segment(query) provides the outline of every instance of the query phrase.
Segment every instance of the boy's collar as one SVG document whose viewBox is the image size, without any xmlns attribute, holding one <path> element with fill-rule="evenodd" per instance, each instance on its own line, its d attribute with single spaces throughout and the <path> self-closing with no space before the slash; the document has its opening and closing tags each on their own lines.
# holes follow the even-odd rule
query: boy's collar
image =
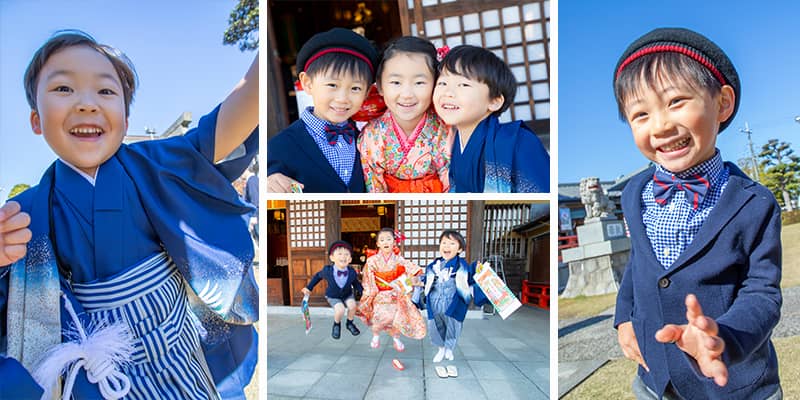
<svg viewBox="0 0 800 400">
<path fill-rule="evenodd" d="M 674 175 L 679 178 L 684 179 L 697 175 L 707 176 L 711 186 L 713 186 L 720 172 L 724 167 L 721 155 L 719 149 L 715 149 L 715 154 L 710 158 L 696 165 L 695 165 L 684 171 L 677 173 L 668 170 L 659 164 L 656 164 L 656 168 L 668 174 Z"/>
<path fill-rule="evenodd" d="M 98 176 L 100 165 L 96 168 L 94 176 L 91 176 L 87 174 L 68 162 L 64 160 L 59 158 L 59 161 L 69 167 L 76 172 L 82 177 L 86 179 L 92 186 L 95 186 L 97 176 Z"/>
<path fill-rule="evenodd" d="M 334 124 L 326 120 L 320 118 L 313 114 L 314 108 L 313 106 L 309 106 L 301 113 L 300 118 L 305 124 L 308 129 L 315 135 L 320 136 L 324 138 L 325 134 L 325 125 L 331 125 L 342 126 L 351 123 L 349 119 L 346 121 L 339 124 Z"/>
</svg>

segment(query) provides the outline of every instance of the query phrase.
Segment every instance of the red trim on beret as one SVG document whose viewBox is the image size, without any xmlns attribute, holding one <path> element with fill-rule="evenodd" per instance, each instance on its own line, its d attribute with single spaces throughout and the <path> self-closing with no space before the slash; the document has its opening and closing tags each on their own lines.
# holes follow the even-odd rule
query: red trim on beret
<svg viewBox="0 0 800 400">
<path fill-rule="evenodd" d="M 374 74 L 374 68 L 372 64 L 368 58 L 362 54 L 358 52 L 349 49 L 343 48 L 329 48 L 321 51 L 313 55 L 309 59 L 305 64 L 303 70 L 307 70 L 311 63 L 320 57 L 326 54 L 331 53 L 343 53 L 351 55 L 356 57 L 366 62 L 369 67 L 371 72 Z"/>
<path fill-rule="evenodd" d="M 698 62 L 709 70 L 717 79 L 722 85 L 728 84 L 723 75 L 708 59 L 708 58 L 691 48 L 677 45 L 672 45 L 658 44 L 653 46 L 644 48 L 637 51 L 632 54 L 621 63 L 616 73 L 615 79 L 618 79 L 620 74 L 625 67 L 637 59 L 645 55 L 663 52 L 676 52 L 687 56 Z"/>
</svg>

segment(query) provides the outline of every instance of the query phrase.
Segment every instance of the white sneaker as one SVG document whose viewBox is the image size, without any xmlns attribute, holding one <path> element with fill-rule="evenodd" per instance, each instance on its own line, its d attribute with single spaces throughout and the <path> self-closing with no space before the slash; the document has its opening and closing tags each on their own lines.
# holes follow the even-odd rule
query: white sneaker
<svg viewBox="0 0 800 400">
<path fill-rule="evenodd" d="M 451 349 L 446 349 L 445 352 L 444 356 L 447 360 L 451 360 L 452 361 L 454 357 Z"/>
<path fill-rule="evenodd" d="M 445 355 L 445 348 L 443 347 L 439 347 L 439 349 L 435 356 L 434 355 L 433 362 L 436 363 L 437 363 L 442 361 Z"/>
</svg>

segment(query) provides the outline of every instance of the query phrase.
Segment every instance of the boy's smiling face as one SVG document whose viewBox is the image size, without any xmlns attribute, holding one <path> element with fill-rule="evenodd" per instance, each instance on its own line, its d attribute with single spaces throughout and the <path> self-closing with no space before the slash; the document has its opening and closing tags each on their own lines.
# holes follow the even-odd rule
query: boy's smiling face
<svg viewBox="0 0 800 400">
<path fill-rule="evenodd" d="M 302 71 L 299 76 L 303 89 L 312 97 L 314 106 L 314 115 L 321 119 L 334 124 L 345 122 L 359 110 L 367 95 L 369 85 L 367 81 L 348 72 L 344 72 L 338 75 L 333 74 L 330 68 L 316 73 L 313 77 Z"/>
<path fill-rule="evenodd" d="M 458 241 L 446 236 L 441 239 L 440 243 L 440 247 L 439 251 L 441 256 L 446 260 L 449 260 L 456 256 L 462 250 Z"/>
<path fill-rule="evenodd" d="M 503 96 L 490 98 L 488 85 L 479 81 L 470 79 L 465 76 L 453 73 L 443 68 L 436 84 L 433 95 L 433 101 L 437 114 L 449 125 L 455 125 L 461 133 L 471 134 L 477 125 L 491 113 L 500 109 L 503 104 Z"/>
<path fill-rule="evenodd" d="M 118 74 L 109 60 L 99 52 L 87 46 L 71 46 L 58 51 L 50 56 L 40 71 L 36 91 L 37 109 L 31 112 L 31 125 L 34 132 L 43 135 L 48 144 L 59 157 L 93 177 L 98 166 L 113 156 L 120 146 L 127 129 L 127 120 L 123 89 Z"/>
<path fill-rule="evenodd" d="M 715 153 L 716 139 L 720 124 L 729 118 L 733 112 L 734 100 L 733 89 L 725 84 L 718 95 L 713 95 L 707 91 L 700 92 L 678 82 L 672 82 L 666 79 L 660 79 L 651 86 L 643 88 L 625 103 L 625 115 L 633 134 L 635 143 L 643 155 L 673 173 L 682 172 L 711 158 Z"/>
<path fill-rule="evenodd" d="M 329 257 L 330 261 L 334 263 L 339 269 L 345 269 L 349 265 L 352 260 L 352 256 L 350 251 L 344 247 L 337 247 Z"/>
</svg>

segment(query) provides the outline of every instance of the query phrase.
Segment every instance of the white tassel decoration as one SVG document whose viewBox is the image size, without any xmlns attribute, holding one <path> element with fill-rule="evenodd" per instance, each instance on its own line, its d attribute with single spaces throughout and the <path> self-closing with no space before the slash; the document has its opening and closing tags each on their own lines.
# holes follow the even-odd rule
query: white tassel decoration
<svg viewBox="0 0 800 400">
<path fill-rule="evenodd" d="M 89 335 L 84 329 L 69 300 L 62 294 L 65 301 L 65 306 L 75 325 L 78 335 L 72 340 L 53 347 L 41 357 L 33 374 L 35 381 L 46 390 L 41 399 L 52 399 L 52 392 L 62 374 L 66 374 L 62 399 L 66 400 L 70 398 L 75 379 L 82 366 L 87 372 L 89 383 L 98 384 L 102 396 L 107 400 L 115 400 L 124 397 L 130 390 L 130 379 L 118 370 L 121 366 L 130 362 L 133 351 L 133 337 L 124 323 L 116 323 L 112 324 L 102 323 L 90 328 Z"/>
</svg>

